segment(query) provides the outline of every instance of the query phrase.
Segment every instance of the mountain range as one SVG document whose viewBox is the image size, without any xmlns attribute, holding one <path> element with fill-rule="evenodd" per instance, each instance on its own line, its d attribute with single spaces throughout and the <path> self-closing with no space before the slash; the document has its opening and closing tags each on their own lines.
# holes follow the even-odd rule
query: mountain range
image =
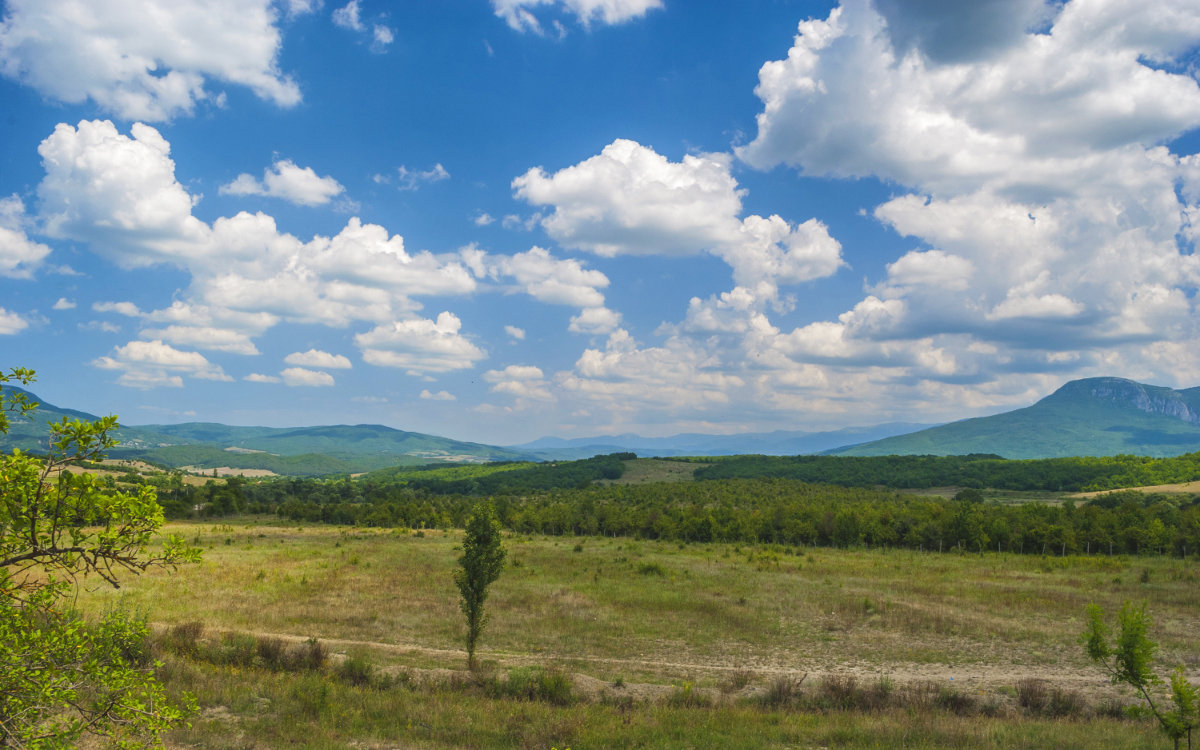
<svg viewBox="0 0 1200 750">
<path fill-rule="evenodd" d="M 1101 377 L 1072 381 L 1029 407 L 990 416 L 963 420 L 907 434 L 864 443 L 829 452 L 838 455 L 956 455 L 974 453 L 990 453 L 1013 459 L 1127 454 L 1160 457 L 1200 451 L 1200 387 L 1178 390 L 1112 377 Z"/>
<path fill-rule="evenodd" d="M 633 434 L 569 439 L 546 437 L 526 444 L 503 447 L 455 440 L 378 425 L 334 425 L 290 428 L 244 427 L 210 423 L 157 424 L 121 427 L 116 436 L 121 444 L 109 454 L 115 458 L 141 458 L 174 467 L 264 469 L 286 475 L 315 475 L 366 471 L 393 465 L 518 460 L 567 460 L 620 451 L 659 456 L 709 456 L 743 454 L 786 455 L 825 453 L 836 455 L 944 455 L 988 453 L 1014 459 L 1127 454 L 1167 457 L 1200 450 L 1200 388 L 1175 390 L 1119 378 L 1105 377 L 1071 381 L 1030 407 L 936 426 L 896 423 L 821 432 L 791 431 L 721 435 L 690 433 L 661 438 L 646 438 Z M 55 406 L 29 393 L 31 399 L 42 403 L 33 420 L 13 419 L 8 435 L 0 437 L 0 447 L 45 450 L 49 422 L 65 418 L 96 419 L 86 412 Z"/>
</svg>

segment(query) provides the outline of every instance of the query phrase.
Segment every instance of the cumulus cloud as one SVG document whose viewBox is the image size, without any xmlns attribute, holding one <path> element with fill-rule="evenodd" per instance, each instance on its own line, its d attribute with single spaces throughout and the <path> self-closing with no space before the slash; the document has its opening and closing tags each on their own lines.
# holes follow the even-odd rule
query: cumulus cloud
<svg viewBox="0 0 1200 750">
<path fill-rule="evenodd" d="M 542 370 L 536 366 L 520 365 L 510 365 L 502 370 L 489 370 L 483 375 L 486 381 L 493 384 L 491 388 L 492 392 L 508 394 L 519 399 L 526 399 L 536 401 L 550 401 L 554 398 L 549 389 Z"/>
<path fill-rule="evenodd" d="M 143 389 L 163 386 L 183 387 L 183 376 L 200 379 L 223 381 L 233 380 L 219 366 L 212 363 L 198 353 L 178 350 L 159 340 L 146 341 L 133 341 L 123 346 L 116 347 L 111 354 L 94 360 L 92 365 L 101 369 L 120 371 L 119 384 Z"/>
<path fill-rule="evenodd" d="M 486 356 L 483 351 L 460 333 L 461 320 L 451 312 L 441 312 L 435 320 L 417 318 L 385 324 L 355 336 L 355 343 L 361 348 L 364 361 L 375 365 L 401 368 L 415 374 L 439 373 L 468 368 Z"/>
<path fill-rule="evenodd" d="M 316 349 L 311 349 L 305 352 L 297 352 L 287 355 L 284 360 L 287 364 L 328 369 L 348 369 L 352 367 L 350 360 L 345 356 L 332 354 Z"/>
<path fill-rule="evenodd" d="M 759 295 L 764 303 L 775 298 L 778 285 L 799 283 L 832 275 L 843 264 L 840 244 L 830 236 L 825 225 L 814 219 L 795 226 L 778 216 L 741 216 L 743 193 L 731 173 L 731 157 L 726 154 L 685 155 L 681 162 L 672 162 L 650 148 L 629 140 L 617 140 L 604 148 L 600 154 L 550 175 L 541 168 L 534 168 L 512 181 L 516 196 L 538 206 L 553 206 L 553 212 L 539 222 L 549 235 L 563 245 L 609 257 L 619 255 L 690 255 L 706 251 L 726 261 L 733 270 L 735 282 Z"/>
<path fill-rule="evenodd" d="M 101 108 L 124 119 L 158 121 L 192 113 L 197 103 L 219 99 L 209 86 L 228 84 L 248 87 L 260 98 L 288 108 L 302 100 L 298 86 L 277 68 L 281 37 L 272 0 L 115 0 L 84 4 L 69 0 L 9 0 L 0 30 L 0 73 L 32 87 L 48 98 L 74 104 L 90 99 Z"/>
<path fill-rule="evenodd" d="M 34 271 L 40 266 L 42 261 L 52 251 L 46 245 L 30 240 L 25 231 L 26 220 L 24 202 L 15 194 L 7 198 L 0 199 L 0 276 L 25 279 L 32 278 Z"/>
<path fill-rule="evenodd" d="M 1165 2 L 1152 14 L 1132 13 L 1122 0 L 1044 4 L 1035 0 L 948 4 L 936 0 L 847 2 L 824 19 L 804 20 L 786 57 L 763 64 L 756 93 L 763 102 L 755 138 L 735 153 L 752 167 L 793 166 L 803 175 L 883 179 L 901 188 L 869 215 L 917 245 L 887 265 L 883 278 L 867 284 L 867 296 L 834 320 L 819 320 L 763 340 L 792 362 L 830 368 L 855 365 L 875 389 L 903 384 L 920 409 L 951 392 L 942 385 L 972 383 L 951 399 L 975 405 L 1026 396 L 1028 388 L 1013 379 L 1056 381 L 1067 375 L 1133 373 L 1133 364 L 1196 337 L 1200 328 L 1194 300 L 1200 277 L 1191 218 L 1199 215 L 1200 183 L 1195 157 L 1177 156 L 1160 145 L 1200 124 L 1200 86 L 1179 59 L 1200 35 L 1200 9 L 1188 2 Z M 686 324 L 696 331 L 750 330 L 749 307 L 737 296 L 693 302 Z M 1159 357 L 1153 378 L 1190 384 L 1191 374 Z M 739 281 L 751 288 L 751 273 Z"/>
<path fill-rule="evenodd" d="M 574 16 L 578 22 L 586 27 L 593 23 L 617 24 L 644 16 L 648 11 L 664 7 L 662 0 L 492 0 L 492 5 L 497 16 L 503 19 L 513 30 L 543 34 L 543 23 L 533 11 L 546 10 L 559 14 Z"/>
<path fill-rule="evenodd" d="M 20 316 L 17 313 L 11 312 L 0 306 L 0 335 L 12 335 L 28 327 L 28 323 Z"/>
<path fill-rule="evenodd" d="M 280 375 L 284 384 L 294 387 L 326 387 L 335 385 L 333 377 L 328 373 L 321 371 L 316 371 L 300 367 L 293 367 L 282 370 Z"/>
<path fill-rule="evenodd" d="M 62 310 L 68 310 L 73 309 L 77 306 L 75 302 L 64 297 L 61 297 L 53 304 L 52 309 L 61 311 Z"/>
<path fill-rule="evenodd" d="M 163 328 L 145 328 L 139 334 L 144 338 L 163 340 L 172 344 L 214 351 L 219 351 L 247 355 L 259 355 L 259 351 L 246 333 L 235 330 L 208 326 L 186 325 L 173 325 Z"/>
<path fill-rule="evenodd" d="M 505 325 L 504 328 L 506 334 L 511 338 L 517 340 L 524 340 L 526 336 L 525 330 L 515 326 Z"/>
<path fill-rule="evenodd" d="M 120 133 L 110 121 L 83 121 L 76 127 L 61 124 L 39 147 L 47 173 L 38 189 L 42 220 L 51 236 L 86 242 L 96 251 L 125 268 L 167 263 L 187 270 L 193 276 L 186 303 L 222 320 L 213 325 L 256 336 L 281 320 L 343 326 L 355 320 L 379 322 L 395 319 L 420 307 L 412 295 L 470 293 L 477 283 L 456 253 L 442 258 L 428 252 L 406 253 L 402 237 L 391 235 L 382 227 L 353 219 L 334 237 L 317 236 L 306 242 L 279 231 L 271 215 L 242 213 L 206 224 L 191 214 L 195 200 L 176 179 L 169 145 L 153 127 L 133 124 L 130 137 Z M 185 317 L 170 322 L 188 324 Z"/>
<path fill-rule="evenodd" d="M 246 173 L 241 174 L 231 182 L 219 188 L 219 193 L 238 196 L 255 195 L 281 198 L 297 205 L 308 206 L 324 205 L 344 192 L 344 187 L 331 176 L 319 177 L 311 167 L 300 167 L 290 160 L 279 160 L 265 170 L 261 181 Z"/>
<path fill-rule="evenodd" d="M 241 378 L 245 381 L 259 383 L 279 383 L 283 381 L 280 377 L 258 373 L 251 373 Z"/>
<path fill-rule="evenodd" d="M 427 389 L 424 389 L 420 392 L 419 397 L 424 400 L 447 401 L 455 401 L 456 397 L 452 394 L 444 390 L 433 392 Z"/>
</svg>

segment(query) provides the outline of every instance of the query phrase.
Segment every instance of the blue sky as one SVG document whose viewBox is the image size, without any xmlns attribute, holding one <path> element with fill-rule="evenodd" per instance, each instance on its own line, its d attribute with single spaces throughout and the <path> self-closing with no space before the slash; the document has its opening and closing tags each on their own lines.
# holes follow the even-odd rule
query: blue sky
<svg viewBox="0 0 1200 750">
<path fill-rule="evenodd" d="M 732 432 L 950 420 L 1024 406 L 1072 378 L 1111 374 L 1176 387 L 1200 386 L 1200 259 L 1194 254 L 1200 205 L 1200 7 L 1187 0 L 1112 0 L 948 2 L 944 0 L 682 2 L 678 0 L 451 0 L 407 3 L 333 0 L 5 0 L 0 40 L 0 365 L 36 367 L 39 395 L 56 404 L 120 416 L 126 424 L 203 421 L 276 426 L 366 422 L 490 443 L 614 433 Z"/>
</svg>

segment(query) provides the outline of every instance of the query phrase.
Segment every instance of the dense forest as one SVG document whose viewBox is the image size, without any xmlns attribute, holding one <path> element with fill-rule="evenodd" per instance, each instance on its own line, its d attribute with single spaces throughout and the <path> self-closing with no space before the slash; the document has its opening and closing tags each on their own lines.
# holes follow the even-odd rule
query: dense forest
<svg viewBox="0 0 1200 750">
<path fill-rule="evenodd" d="M 733 456 L 696 471 L 695 478 L 699 480 L 772 477 L 857 487 L 880 486 L 898 488 L 960 487 L 1031 491 L 1080 492 L 1184 482 L 1200 478 L 1200 452 L 1170 458 L 1153 458 L 1125 455 L 1106 457 L 1081 457 L 1027 460 L 1008 460 L 994 455 L 842 457 L 805 455 L 788 457 L 756 456 Z"/>
<path fill-rule="evenodd" d="M 982 501 L 983 493 L 967 487 L 951 499 L 902 493 L 892 489 L 817 483 L 774 477 L 718 479 L 705 467 L 706 481 L 644 484 L 595 484 L 595 480 L 620 478 L 628 453 L 557 464 L 510 464 L 377 472 L 358 479 L 281 479 L 253 482 L 237 479 L 195 487 L 166 482 L 159 489 L 160 500 L 172 515 L 218 516 L 241 512 L 272 513 L 293 521 L 419 529 L 461 527 L 479 495 L 493 496 L 500 523 L 515 533 L 624 536 L 685 542 L 726 542 L 792 545 L 898 547 L 929 550 L 978 552 L 992 550 L 1039 554 L 1196 554 L 1200 549 L 1200 497 L 1119 491 L 1085 501 L 1004 503 Z M 1071 461 L 1005 461 L 974 456 L 946 462 L 913 457 L 897 461 L 897 485 L 929 470 L 930 483 L 946 487 L 949 478 L 976 465 L 1013 464 L 1024 472 L 1026 487 L 1065 476 Z M 888 460 L 837 458 L 832 462 L 845 464 L 845 476 L 869 476 L 861 467 L 878 471 Z M 759 457 L 718 462 L 712 469 L 730 466 L 742 470 Z M 1111 458 L 1113 467 L 1140 464 Z M 829 466 L 829 459 L 795 464 Z M 928 466 L 944 466 L 949 474 L 936 474 Z M 1183 458 L 1195 465 L 1196 454 Z"/>
</svg>

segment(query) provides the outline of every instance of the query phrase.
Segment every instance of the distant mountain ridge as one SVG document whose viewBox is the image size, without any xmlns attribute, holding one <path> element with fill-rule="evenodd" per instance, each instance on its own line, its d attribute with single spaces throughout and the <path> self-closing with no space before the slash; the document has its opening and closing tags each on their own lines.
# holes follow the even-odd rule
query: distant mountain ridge
<svg viewBox="0 0 1200 750">
<path fill-rule="evenodd" d="M 829 452 L 835 455 L 957 455 L 973 453 L 992 453 L 1009 458 L 1042 458 L 1128 454 L 1162 457 L 1200 451 L 1200 387 L 1177 390 L 1114 377 L 1099 377 L 1071 381 L 1031 406 L 992 416 L 968 419 L 908 434 L 868 442 Z"/>
<path fill-rule="evenodd" d="M 833 455 L 931 455 L 994 454 L 1009 458 L 1040 458 L 1129 454 L 1162 457 L 1200 451 L 1200 387 L 1179 390 L 1113 377 L 1073 380 L 1031 406 L 999 414 L 934 426 L 898 423 L 821 432 L 785 431 L 723 435 L 687 433 L 661 438 L 647 438 L 632 434 L 568 439 L 548 437 L 520 445 L 501 447 L 400 430 L 382 425 L 332 425 L 284 428 L 230 426 L 216 423 L 157 424 L 121 427 L 116 436 L 122 444 L 109 454 L 121 458 L 143 458 L 171 466 L 260 468 L 294 476 L 360 472 L 397 465 L 518 460 L 572 460 L 606 453 L 631 452 L 646 456 L 791 455 L 825 453 Z M 24 390 L 41 405 L 33 421 L 13 418 L 8 436 L 0 436 L 0 449 L 46 450 L 47 423 L 63 418 L 96 419 L 86 412 L 55 406 Z"/>
<path fill-rule="evenodd" d="M 400 430 L 381 425 L 333 425 L 291 428 L 243 427 L 212 423 L 195 422 L 178 424 L 124 425 L 114 434 L 120 444 L 108 453 L 115 458 L 141 458 L 171 466 L 261 468 L 284 474 L 317 474 L 364 471 L 400 464 L 529 460 L 535 456 L 504 448 Z M 48 423 L 64 418 L 95 420 L 96 415 L 52 405 L 27 390 L 12 387 L 40 403 L 33 420 L 12 419 L 8 436 L 0 436 L 0 446 L 7 450 L 15 447 L 30 451 L 47 450 Z"/>
<path fill-rule="evenodd" d="M 514 450 L 532 452 L 550 460 L 571 460 L 601 454 L 627 451 L 662 457 L 736 455 L 740 454 L 791 455 L 818 453 L 848 445 L 916 431 L 933 426 L 928 424 L 888 423 L 869 427 L 854 427 L 817 432 L 783 430 L 759 433 L 718 434 L 686 433 L 660 438 L 648 438 L 629 433 L 618 435 L 567 439 L 555 437 L 544 437 L 534 441 L 509 447 Z"/>
</svg>

